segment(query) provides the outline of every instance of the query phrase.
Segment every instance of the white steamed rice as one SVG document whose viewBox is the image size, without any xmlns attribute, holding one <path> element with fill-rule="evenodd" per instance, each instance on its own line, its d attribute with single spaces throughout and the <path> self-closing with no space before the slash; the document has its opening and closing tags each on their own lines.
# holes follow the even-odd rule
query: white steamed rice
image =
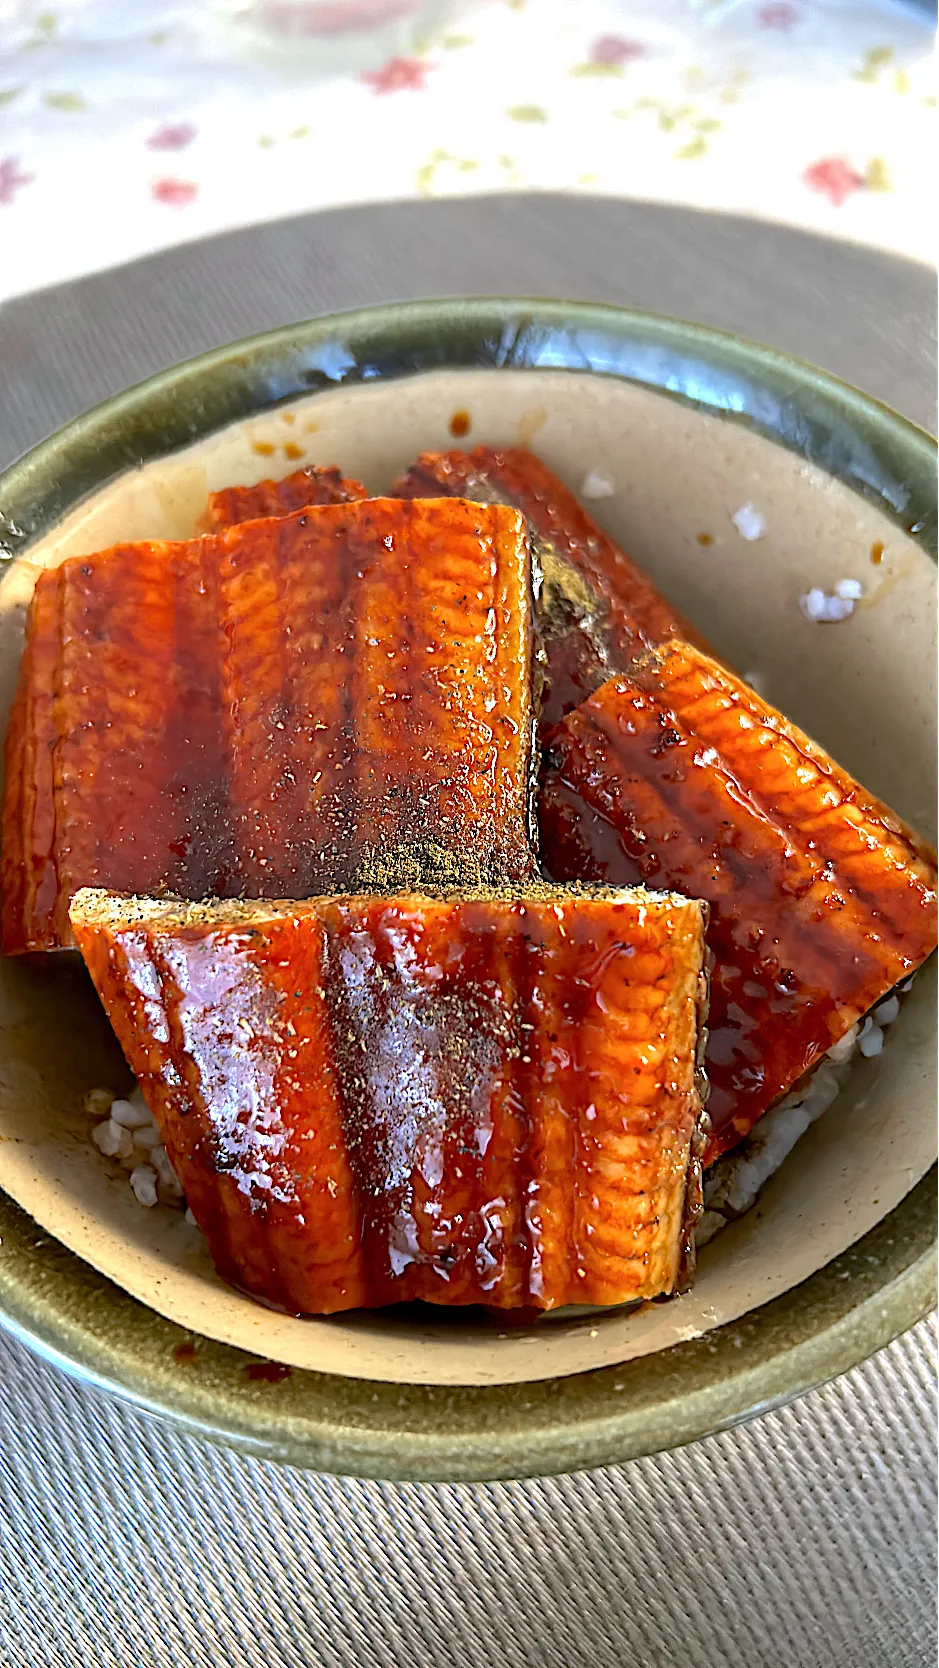
<svg viewBox="0 0 939 1668">
<path fill-rule="evenodd" d="M 833 593 L 829 594 L 819 587 L 814 587 L 799 597 L 800 607 L 806 618 L 817 623 L 837 623 L 850 617 L 856 605 L 864 596 L 863 586 L 858 579 L 844 578 L 836 582 Z"/>
<path fill-rule="evenodd" d="M 117 1163 L 128 1173 L 129 1184 L 140 1204 L 149 1208 L 161 1203 L 179 1208 L 184 1206 L 183 1191 L 168 1158 L 161 1136 L 138 1085 L 126 1099 L 114 1096 L 113 1092 L 100 1088 L 93 1089 L 85 1096 L 85 1110 L 98 1120 L 91 1129 L 91 1139 L 101 1154 Z"/>
<path fill-rule="evenodd" d="M 869 1059 L 882 1051 L 885 1030 L 898 1016 L 901 998 L 895 993 L 886 997 L 860 1022 L 850 1029 L 829 1051 L 807 1081 L 762 1117 L 742 1144 L 716 1162 L 704 1175 L 704 1210 L 695 1235 L 699 1248 L 710 1241 L 727 1223 L 751 1208 L 760 1192 L 808 1128 L 835 1102 L 849 1067 L 858 1054 Z M 908 990 L 912 981 L 908 981 L 901 989 Z"/>
<path fill-rule="evenodd" d="M 740 536 L 750 542 L 755 541 L 761 537 L 766 527 L 765 518 L 752 502 L 747 502 L 731 515 L 731 519 Z"/>
</svg>

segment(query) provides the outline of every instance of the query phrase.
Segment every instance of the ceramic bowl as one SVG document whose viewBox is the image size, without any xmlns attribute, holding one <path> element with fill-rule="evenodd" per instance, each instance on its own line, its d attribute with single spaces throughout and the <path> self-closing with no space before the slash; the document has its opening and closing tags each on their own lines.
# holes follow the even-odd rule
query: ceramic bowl
<svg viewBox="0 0 939 1668">
<path fill-rule="evenodd" d="M 382 307 L 288 327 L 187 362 L 83 416 L 22 459 L 0 481 L 0 708 L 5 712 L 16 677 L 25 605 L 40 566 L 126 538 L 188 536 L 211 489 L 318 462 L 336 463 L 378 492 L 421 450 L 450 446 L 454 414 L 468 415 L 471 443 L 529 444 L 578 491 L 592 475 L 610 488 L 589 507 L 731 662 L 758 676 L 767 695 L 924 834 L 934 834 L 935 452 L 930 438 L 857 391 L 768 349 L 690 324 L 606 307 L 528 300 L 465 300 Z M 121 1173 L 92 1148 L 81 1098 L 90 1086 L 123 1087 L 121 1060 L 80 965 L 66 955 L 52 965 L 25 957 L 0 967 L 0 1319 L 17 1337 L 76 1376 L 246 1451 L 327 1470 L 388 1478 L 476 1479 L 541 1474 L 613 1462 L 686 1442 L 781 1402 L 856 1363 L 914 1322 L 931 1304 L 934 1261 L 934 1007 L 932 970 L 919 977 L 881 1056 L 854 1067 L 837 1103 L 800 1141 L 750 1212 L 706 1247 L 693 1293 L 639 1313 L 562 1314 L 523 1328 L 415 1309 L 307 1320 L 273 1316 L 216 1280 L 199 1236 L 177 1212 L 141 1210 Z M 858 577 L 865 597 L 849 621 L 819 626 L 801 613 L 800 595 Z"/>
</svg>

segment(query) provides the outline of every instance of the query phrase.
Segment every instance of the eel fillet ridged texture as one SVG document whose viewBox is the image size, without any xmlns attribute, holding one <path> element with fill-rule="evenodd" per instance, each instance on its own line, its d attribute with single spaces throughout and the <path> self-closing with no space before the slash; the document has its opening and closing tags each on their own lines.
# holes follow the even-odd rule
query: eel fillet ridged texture
<svg viewBox="0 0 939 1668">
<path fill-rule="evenodd" d="M 299 903 L 180 904 L 83 890 L 72 903 L 74 934 L 222 1277 L 276 1306 L 294 1313 L 323 1313 L 402 1300 L 545 1309 L 568 1303 L 615 1304 L 671 1293 L 687 1276 L 689 1241 L 700 1198 L 700 1075 L 697 1058 L 702 1003 L 705 909 L 681 898 L 639 891 L 557 892 L 543 887 L 532 892 L 322 898 Z"/>
<path fill-rule="evenodd" d="M 545 654 L 545 674 L 542 701 L 542 728 L 547 729 L 617 672 L 627 670 L 633 658 L 646 649 L 679 636 L 708 649 L 698 632 L 598 525 L 562 481 L 534 454 L 519 448 L 496 449 L 480 446 L 470 452 L 423 453 L 391 489 L 403 496 L 431 496 L 437 491 L 485 502 L 502 502 L 516 507 L 525 515 L 535 540 L 536 556 L 544 572 L 541 627 Z"/>
<path fill-rule="evenodd" d="M 548 738 L 540 805 L 542 855 L 552 878 L 662 887 L 706 900 L 710 907 L 709 945 L 713 956 L 705 1065 L 711 1089 L 707 1109 L 713 1130 L 708 1158 L 732 1146 L 876 1001 L 917 968 L 936 944 L 936 855 L 817 745 L 718 664 L 687 644 L 676 642 L 648 655 L 630 678 L 613 679 L 558 725 Z"/>
<path fill-rule="evenodd" d="M 365 499 L 368 495 L 363 483 L 343 476 L 336 466 L 309 466 L 278 480 L 266 479 L 252 486 L 233 486 L 210 495 L 204 519 L 205 531 L 216 531 L 251 520 L 285 516 L 308 506 L 350 502 Z"/>
<path fill-rule="evenodd" d="M 342 890 L 390 892 L 407 886 L 522 881 L 532 875 L 532 600 L 529 540 L 523 518 L 512 509 L 441 499 L 429 503 L 376 499 L 309 509 L 178 544 L 135 544 L 67 562 L 40 575 L 27 623 L 26 646 L 8 736 L 3 836 L 3 951 L 13 953 L 69 944 L 68 901 L 82 885 L 100 885 L 131 893 L 169 891 L 182 896 L 300 896 Z"/>
</svg>

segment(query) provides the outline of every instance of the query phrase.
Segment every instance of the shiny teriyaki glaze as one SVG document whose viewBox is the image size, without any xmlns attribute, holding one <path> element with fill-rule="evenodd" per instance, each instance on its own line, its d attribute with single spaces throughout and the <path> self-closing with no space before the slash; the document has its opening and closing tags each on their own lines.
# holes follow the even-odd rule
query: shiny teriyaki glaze
<svg viewBox="0 0 939 1668">
<path fill-rule="evenodd" d="M 179 544 L 135 544 L 66 563 L 40 575 L 27 626 L 27 643 L 8 735 L 3 854 L 3 950 L 10 953 L 68 943 L 68 900 L 81 885 L 102 884 L 131 893 L 168 891 L 184 896 L 304 896 L 342 888 L 385 891 L 402 885 L 525 880 L 532 872 L 532 597 L 529 540 L 521 515 L 500 506 L 376 499 L 328 505 L 243 525 Z"/>
<path fill-rule="evenodd" d="M 545 575 L 540 624 L 545 654 L 541 717 L 543 730 L 549 728 L 614 673 L 627 668 L 636 654 L 677 635 L 705 646 L 699 634 L 619 547 L 606 535 L 564 483 L 534 454 L 522 448 L 493 449 L 482 445 L 469 452 L 423 453 L 392 489 L 408 497 L 425 497 L 437 492 L 512 505 L 526 516 Z"/>
<path fill-rule="evenodd" d="M 669 1292 L 684 1275 L 688 1229 L 698 1203 L 700 1097 L 696 1072 L 704 942 L 702 906 L 662 894 L 331 898 L 301 904 L 176 906 L 82 891 L 72 909 L 76 936 L 122 1045 L 160 1125 L 170 1156 L 222 1275 L 278 1308 L 317 1313 L 412 1299 L 508 1308 L 623 1302 Z"/>
<path fill-rule="evenodd" d="M 709 1158 L 732 1145 L 882 996 L 921 963 L 936 943 L 936 873 L 934 855 L 812 742 L 721 667 L 687 644 L 674 644 L 646 658 L 631 678 L 613 679 L 550 734 L 539 805 L 543 860 L 553 876 L 671 888 L 709 902 L 712 966 L 706 1059 L 712 1137 Z"/>
</svg>

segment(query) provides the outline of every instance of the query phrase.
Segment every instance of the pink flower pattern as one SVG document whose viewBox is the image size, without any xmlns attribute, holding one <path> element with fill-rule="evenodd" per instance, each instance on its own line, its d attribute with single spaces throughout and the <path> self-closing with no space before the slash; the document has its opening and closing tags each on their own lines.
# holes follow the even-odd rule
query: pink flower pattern
<svg viewBox="0 0 939 1668">
<path fill-rule="evenodd" d="M 20 189 L 33 182 L 35 176 L 21 171 L 17 157 L 0 158 L 0 206 L 9 206 L 13 204 L 16 194 Z"/>
<path fill-rule="evenodd" d="M 198 189 L 195 183 L 174 178 L 166 177 L 152 183 L 151 194 L 156 201 L 171 206 L 184 206 L 192 202 L 197 195 Z"/>
<path fill-rule="evenodd" d="M 393 58 L 378 70 L 363 73 L 361 77 L 362 82 L 371 87 L 377 96 L 404 90 L 420 90 L 424 88 L 427 73 L 432 66 L 422 60 L 413 58 Z"/>
<path fill-rule="evenodd" d="M 804 184 L 810 189 L 826 196 L 834 206 L 841 207 L 854 192 L 863 188 L 865 184 L 864 178 L 843 158 L 834 157 L 819 160 L 806 168 L 802 176 Z"/>
<path fill-rule="evenodd" d="M 799 21 L 799 13 L 798 8 L 787 0 L 775 0 L 775 3 L 765 4 L 758 13 L 758 20 L 763 27 L 786 31 Z"/>
<path fill-rule="evenodd" d="M 416 9 L 415 0 L 359 0 L 358 5 L 352 0 L 339 0 L 336 4 L 318 6 L 312 10 L 306 5 L 278 5 L 273 8 L 274 19 L 288 36 L 342 35 L 370 28 L 412 15 Z"/>
<path fill-rule="evenodd" d="M 173 124 L 166 124 L 156 129 L 146 141 L 147 148 L 157 151 L 174 151 L 186 148 L 197 135 L 196 125 L 187 121 Z"/>
<path fill-rule="evenodd" d="M 721 199 L 721 173 L 744 180 L 736 189 L 752 212 L 760 212 L 767 174 L 776 171 L 780 214 L 840 234 L 863 206 L 863 235 L 888 244 L 911 242 L 919 246 L 916 208 L 902 217 L 884 215 L 890 192 L 897 207 L 914 202 L 913 130 L 934 119 L 933 97 L 920 95 L 919 61 L 904 36 L 846 21 L 843 42 L 836 7 L 812 7 L 808 0 L 755 0 L 730 6 L 752 51 L 746 72 L 686 66 L 700 16 L 684 30 L 660 31 L 655 6 L 598 0 L 590 22 L 572 36 L 566 22 L 566 58 L 557 66 L 533 1 L 507 0 L 483 9 L 487 23 L 440 34 L 435 49 L 399 45 L 399 55 L 373 67 L 347 68 L 337 54 L 334 81 L 348 74 L 361 89 L 347 113 L 362 128 L 362 156 L 371 149 L 366 130 L 390 148 L 395 195 L 490 190 L 511 183 L 518 190 L 558 168 L 558 185 L 618 191 L 621 178 L 603 134 L 635 149 L 635 165 L 642 172 L 647 140 L 651 159 L 665 169 L 656 190 L 665 200 Z M 114 176 L 112 206 L 117 221 L 124 205 L 152 203 L 175 212 L 127 219 L 128 254 L 142 240 L 157 243 L 198 234 L 204 221 L 225 214 L 253 218 L 274 165 L 295 184 L 297 203 L 319 202 L 319 188 L 308 170 L 315 147 L 284 143 L 327 130 L 317 125 L 318 79 L 307 88 L 288 74 L 283 88 L 284 104 L 273 116 L 253 83 L 250 54 L 245 55 L 244 122 L 231 124 L 228 108 L 217 108 L 196 75 L 162 83 L 166 30 L 138 42 L 142 98 L 114 101 L 112 126 L 133 153 L 131 179 Z M 23 219 L 22 256 L 9 238 L 13 258 L 0 270 L 0 297 L 13 285 L 43 276 L 25 228 L 40 199 L 54 218 L 60 197 L 77 190 L 91 200 L 100 183 L 97 161 L 84 167 L 112 105 L 89 92 L 82 77 L 91 59 L 82 43 L 63 35 L 56 53 L 24 57 L 22 73 L 0 75 L 0 116 L 9 127 L 5 146 L 0 139 L 0 220 L 9 233 Z M 265 22 L 285 38 L 340 35 L 397 19 L 414 19 L 420 0 L 263 0 Z M 753 121 L 765 78 L 796 76 L 804 63 L 807 80 L 820 93 L 829 85 L 838 119 L 821 96 L 794 127 L 782 122 L 774 135 Z M 503 31 L 510 56 L 517 58 L 519 103 L 499 82 L 488 89 L 489 30 Z M 243 206 L 239 195 L 229 210 L 209 182 L 248 161 Z M 611 125 L 563 144 L 563 125 L 578 126 L 585 96 Z M 41 155 L 29 137 L 35 113 L 48 107 L 70 115 L 43 128 Z M 804 37 L 828 41 L 833 57 L 825 66 L 804 61 Z M 494 137 L 504 116 L 534 124 L 518 136 L 518 146 Z M 370 187 L 369 169 L 350 156 L 350 196 Z M 911 132 L 888 128 L 904 92 Z M 374 96 L 423 91 L 424 98 L 372 105 Z M 425 149 L 412 158 L 412 114 Z M 94 259 L 76 239 L 77 269 Z M 118 12 L 119 0 L 103 0 L 96 13 Z M 688 14 L 708 10 L 704 0 L 688 0 Z M 536 75 L 544 68 L 552 78 L 542 94 Z M 831 27 L 818 25 L 817 12 L 831 11 Z M 493 96 L 496 122 L 486 120 L 487 98 Z M 69 151 L 81 152 L 81 169 L 69 166 Z M 693 182 L 684 158 L 699 157 Z M 537 160 L 543 134 L 554 146 Z M 39 175 L 41 194 L 27 190 Z"/>
<path fill-rule="evenodd" d="M 610 64 L 619 66 L 629 61 L 646 56 L 646 48 L 642 43 L 615 35 L 605 35 L 598 38 L 594 43 L 590 53 L 591 62 Z"/>
</svg>

